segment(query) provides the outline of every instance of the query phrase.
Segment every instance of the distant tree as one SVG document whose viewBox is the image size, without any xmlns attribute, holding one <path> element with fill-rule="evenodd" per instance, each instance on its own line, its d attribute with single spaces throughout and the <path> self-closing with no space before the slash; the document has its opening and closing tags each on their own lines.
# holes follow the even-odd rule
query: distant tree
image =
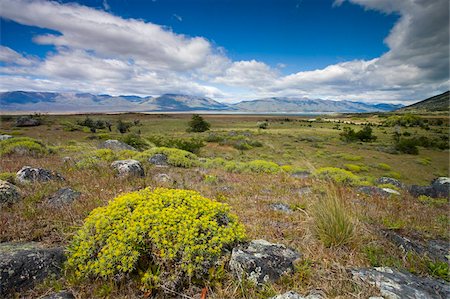
<svg viewBox="0 0 450 299">
<path fill-rule="evenodd" d="M 196 114 L 195 113 L 192 117 L 191 121 L 189 122 L 187 131 L 190 132 L 204 132 L 210 129 L 210 124 L 206 121 L 200 115 Z"/>
<path fill-rule="evenodd" d="M 122 121 L 123 120 L 119 120 L 117 123 L 116 128 L 117 126 L 118 131 L 122 134 L 123 134 L 129 131 L 129 129 L 132 125 L 131 123 Z"/>
<path fill-rule="evenodd" d="M 259 129 L 267 129 L 269 124 L 267 121 L 262 121 L 264 122 L 258 122 L 257 125 Z"/>
<path fill-rule="evenodd" d="M 105 121 L 104 123 L 107 128 L 108 128 L 109 132 L 112 132 L 112 123 L 109 121 Z"/>
<path fill-rule="evenodd" d="M 370 125 L 365 125 L 360 131 L 356 132 L 353 129 L 349 127 L 344 127 L 342 133 L 340 133 L 341 139 L 347 142 L 361 141 L 365 142 L 369 142 L 373 141 L 377 139 L 377 137 L 372 134 L 372 129 Z"/>
</svg>

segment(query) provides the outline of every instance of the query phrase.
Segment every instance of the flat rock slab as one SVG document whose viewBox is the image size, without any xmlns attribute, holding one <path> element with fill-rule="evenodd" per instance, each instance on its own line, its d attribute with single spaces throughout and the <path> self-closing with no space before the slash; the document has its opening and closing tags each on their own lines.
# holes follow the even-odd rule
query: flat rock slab
<svg viewBox="0 0 450 299">
<path fill-rule="evenodd" d="M 288 213 L 288 214 L 293 212 L 291 208 L 286 204 L 282 203 L 273 203 L 275 204 L 271 204 L 270 207 L 272 210 L 281 212 Z"/>
<path fill-rule="evenodd" d="M 11 296 L 16 292 L 30 288 L 43 280 L 51 274 L 59 276 L 65 259 L 64 253 L 62 248 L 45 248 L 38 243 L 0 243 L 0 298 Z"/>
<path fill-rule="evenodd" d="M 379 177 L 375 182 L 377 185 L 388 184 L 392 185 L 398 188 L 404 189 L 407 186 L 400 181 L 396 179 L 388 177 Z"/>
<path fill-rule="evenodd" d="M 0 208 L 3 206 L 7 206 L 16 202 L 20 200 L 21 197 L 17 187 L 10 183 L 2 180 L 0 180 Z"/>
<path fill-rule="evenodd" d="M 104 149 L 119 150 L 117 151 L 124 150 L 130 150 L 137 151 L 137 149 L 125 143 L 118 140 L 106 140 L 99 145 L 99 148 Z"/>
<path fill-rule="evenodd" d="M 127 177 L 131 176 L 140 177 L 144 177 L 145 173 L 141 163 L 139 161 L 130 159 L 128 160 L 122 160 L 114 161 L 111 165 L 115 170 L 116 168 L 119 177 Z"/>
<path fill-rule="evenodd" d="M 439 280 L 426 277 L 421 277 L 395 270 L 391 268 L 383 267 L 379 267 L 375 268 L 371 268 L 351 270 L 352 274 L 355 279 L 360 279 L 365 282 L 377 286 L 380 290 L 381 294 L 387 299 L 416 299 L 420 298 L 427 299 L 441 299 L 450 298 L 450 284 L 442 280 Z"/>
<path fill-rule="evenodd" d="M 239 279 L 245 278 L 251 281 L 257 285 L 262 285 L 270 281 L 274 281 L 278 279 L 284 274 L 289 273 L 294 270 L 294 261 L 301 257 L 301 254 L 281 244 L 276 244 L 263 240 L 254 240 L 247 244 L 234 248 L 231 257 L 229 264 L 232 271 Z"/>
<path fill-rule="evenodd" d="M 9 139 L 13 138 L 13 136 L 4 134 L 3 134 L 1 135 L 0 136 L 0 141 Z"/>
<path fill-rule="evenodd" d="M 51 206 L 56 207 L 62 207 L 70 204 L 74 201 L 81 196 L 81 193 L 70 188 L 66 187 L 67 188 L 62 188 L 57 191 L 48 198 L 46 199 L 45 203 Z"/>
<path fill-rule="evenodd" d="M 314 290 L 316 291 L 314 291 L 310 292 L 307 296 L 303 296 L 295 292 L 291 291 L 289 291 L 283 294 L 277 295 L 269 299 L 322 299 L 326 298 L 325 294 L 323 292 Z"/>
<path fill-rule="evenodd" d="M 16 177 L 18 181 L 22 183 L 33 182 L 43 182 L 53 180 L 64 180 L 64 178 L 59 174 L 53 171 L 41 168 L 34 168 L 29 166 L 25 166 L 16 173 Z"/>
<path fill-rule="evenodd" d="M 413 185 L 408 188 L 410 194 L 416 197 L 423 195 L 434 198 L 449 198 L 450 194 L 450 178 L 446 177 L 440 177 L 433 180 L 429 186 L 421 186 Z"/>
<path fill-rule="evenodd" d="M 166 155 L 162 154 L 156 154 L 151 157 L 150 157 L 148 161 L 152 164 L 159 167 L 165 167 L 169 166 L 168 162 L 168 158 Z"/>
<path fill-rule="evenodd" d="M 393 195 L 399 195 L 401 194 L 397 191 L 389 188 L 381 188 L 373 186 L 361 186 L 363 187 L 358 187 L 356 191 L 360 193 L 363 193 L 367 195 L 374 196 L 389 197 Z"/>
</svg>

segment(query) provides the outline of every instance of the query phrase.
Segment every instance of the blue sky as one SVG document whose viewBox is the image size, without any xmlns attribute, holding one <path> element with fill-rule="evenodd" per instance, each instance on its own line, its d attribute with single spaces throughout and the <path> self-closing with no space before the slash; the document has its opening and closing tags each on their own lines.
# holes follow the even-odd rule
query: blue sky
<svg viewBox="0 0 450 299">
<path fill-rule="evenodd" d="M 284 0 L 280 1 L 256 0 L 233 1 L 229 0 L 158 0 L 154 1 L 120 0 L 59 1 L 2 0 L 0 4 L 1 30 L 0 74 L 3 82 L 0 86 L 2 90 L 18 89 L 56 91 L 77 91 L 99 93 L 153 95 L 172 92 L 209 96 L 219 100 L 232 102 L 237 100 L 273 96 L 281 96 L 359 100 L 373 102 L 389 102 L 412 101 L 448 89 L 448 2 L 444 0 L 371 1 L 367 0 L 336 1 L 316 0 Z"/>
</svg>

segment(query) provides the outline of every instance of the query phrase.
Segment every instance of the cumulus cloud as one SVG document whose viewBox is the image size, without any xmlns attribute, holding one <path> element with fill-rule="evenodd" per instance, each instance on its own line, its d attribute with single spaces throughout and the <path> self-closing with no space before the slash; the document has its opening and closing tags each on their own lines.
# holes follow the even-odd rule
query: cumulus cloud
<svg viewBox="0 0 450 299">
<path fill-rule="evenodd" d="M 301 71 L 286 75 L 281 74 L 281 64 L 274 68 L 261 61 L 232 61 L 224 50 L 202 37 L 192 37 L 175 33 L 169 28 L 141 20 L 120 18 L 108 12 L 79 5 L 40 0 L 1 0 L 0 5 L 0 17 L 22 24 L 53 30 L 58 33 L 35 36 L 33 41 L 38 44 L 55 46 L 56 50 L 43 59 L 19 53 L 7 47 L 0 46 L 2 89 L 9 90 L 20 89 L 58 91 L 75 91 L 117 94 L 131 93 L 141 95 L 175 92 L 203 95 L 221 99 L 247 99 L 270 96 L 287 96 L 374 101 L 396 101 L 420 99 L 447 89 L 449 85 L 449 12 L 447 0 L 414 0 L 394 1 L 346 0 L 356 5 L 389 14 L 394 13 L 401 16 L 384 41 L 390 49 L 378 58 L 343 62 L 312 71 Z M 345 0 L 337 0 L 332 4 L 338 9 Z M 104 0 L 104 8 L 108 10 L 108 3 Z"/>
</svg>

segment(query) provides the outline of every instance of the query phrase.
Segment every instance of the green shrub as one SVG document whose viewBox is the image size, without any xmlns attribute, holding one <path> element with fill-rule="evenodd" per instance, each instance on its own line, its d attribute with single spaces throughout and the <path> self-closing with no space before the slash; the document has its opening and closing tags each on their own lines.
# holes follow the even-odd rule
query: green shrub
<svg viewBox="0 0 450 299">
<path fill-rule="evenodd" d="M 61 121 L 61 126 L 62 126 L 64 131 L 72 132 L 75 131 L 80 131 L 82 130 L 82 126 L 73 123 L 69 121 L 63 121 L 62 123 Z"/>
<path fill-rule="evenodd" d="M 143 162 L 149 161 L 147 160 L 156 154 L 163 154 L 167 156 L 168 160 L 168 164 L 176 167 L 180 167 L 187 168 L 194 167 L 199 165 L 198 157 L 194 154 L 190 152 L 179 149 L 173 148 L 160 147 L 156 147 L 145 151 L 134 156 L 134 158 Z"/>
<path fill-rule="evenodd" d="M 224 250 L 229 250 L 234 245 L 245 238 L 244 229 L 235 216 L 231 214 L 227 205 L 203 197 L 195 191 L 166 189 L 161 188 L 153 191 L 148 188 L 143 190 L 122 195 L 116 198 L 106 206 L 94 209 L 85 220 L 84 224 L 75 236 L 68 248 L 67 268 L 80 280 L 101 278 L 108 279 L 131 276 L 139 278 L 144 290 L 157 289 L 160 285 L 175 286 L 180 289 L 189 281 L 207 280 L 210 269 L 214 269 Z"/>
<path fill-rule="evenodd" d="M 431 158 L 427 157 L 423 157 L 425 158 L 420 158 L 416 159 L 416 162 L 419 164 L 426 166 L 431 164 Z"/>
<path fill-rule="evenodd" d="M 323 243 L 326 247 L 335 246 L 341 246 L 350 243 L 354 237 L 354 222 L 349 210 L 345 205 L 343 201 L 334 190 L 329 190 L 326 196 L 318 201 L 313 207 L 312 212 L 314 223 L 313 230 L 315 234 Z"/>
<path fill-rule="evenodd" d="M 377 138 L 376 136 L 372 135 L 372 130 L 371 126 L 367 125 L 357 132 L 355 132 L 352 128 L 346 127 L 343 128 L 343 132 L 341 134 L 340 132 L 341 139 L 347 142 L 351 142 L 359 140 L 360 141 L 366 142 L 370 142 L 376 140 Z"/>
<path fill-rule="evenodd" d="M 389 171 L 391 170 L 391 166 L 387 165 L 389 164 L 383 163 L 378 163 L 376 167 L 381 170 Z"/>
<path fill-rule="evenodd" d="M 343 153 L 340 153 L 336 154 L 331 155 L 334 157 L 341 158 L 348 161 L 359 161 L 363 159 L 363 157 L 362 156 L 354 155 Z"/>
<path fill-rule="evenodd" d="M 101 164 L 109 163 L 119 159 L 119 157 L 117 153 L 110 149 L 96 149 L 98 150 L 91 151 L 83 155 L 81 159 L 75 164 L 77 168 L 84 169 L 95 168 Z M 135 154 L 135 152 L 132 153 Z"/>
<path fill-rule="evenodd" d="M 397 179 L 401 179 L 401 177 L 402 177 L 400 173 L 393 171 L 391 171 L 385 175 L 388 177 L 389 177 Z"/>
<path fill-rule="evenodd" d="M 207 184 L 215 184 L 219 181 L 218 180 L 217 176 L 211 175 L 205 175 L 204 178 L 204 182 Z"/>
<path fill-rule="evenodd" d="M 15 173 L 5 172 L 1 173 L 0 174 L 0 180 L 6 181 L 12 184 L 15 184 L 16 177 Z"/>
<path fill-rule="evenodd" d="M 128 134 L 120 138 L 121 141 L 139 150 L 143 150 L 147 149 L 150 146 L 148 142 L 139 135 L 138 134 L 130 133 L 132 134 Z"/>
<path fill-rule="evenodd" d="M 16 137 L 0 141 L 0 156 L 13 154 L 24 155 L 41 156 L 49 153 L 47 147 L 40 141 L 32 138 L 26 137 Z"/>
<path fill-rule="evenodd" d="M 159 135 L 155 135 L 148 137 L 148 140 L 158 147 L 163 147 L 176 148 L 194 153 L 198 153 L 201 148 L 205 146 L 203 140 L 196 138 L 172 138 Z"/>
<path fill-rule="evenodd" d="M 325 168 L 320 168 L 315 171 L 314 174 L 317 177 L 321 179 L 330 179 L 335 182 L 338 183 L 342 183 L 352 185 L 358 185 L 358 184 L 361 180 L 359 177 L 351 172 L 344 169 L 332 167 L 323 167 Z"/>
<path fill-rule="evenodd" d="M 382 124 L 385 126 L 399 126 L 410 127 L 419 126 L 423 125 L 423 119 L 419 116 L 411 114 L 403 114 L 405 115 L 397 116 L 392 116 L 387 118 Z"/>
<path fill-rule="evenodd" d="M 281 169 L 279 165 L 273 162 L 271 162 L 263 160 L 255 160 L 247 163 L 249 171 L 257 173 L 276 173 L 280 171 Z"/>
<path fill-rule="evenodd" d="M 262 121 L 264 122 L 259 122 L 257 123 L 257 127 L 260 129 L 267 129 L 269 124 L 267 121 Z"/>
<path fill-rule="evenodd" d="M 395 145 L 395 149 L 402 153 L 409 154 L 417 155 L 419 152 L 418 148 L 417 147 L 417 141 L 412 138 L 406 139 L 408 138 L 400 138 L 400 139 Z"/>
<path fill-rule="evenodd" d="M 204 118 L 197 114 L 194 114 L 192 117 L 191 121 L 188 123 L 188 127 L 187 131 L 190 132 L 204 132 L 210 129 L 210 124 L 203 119 Z"/>
<path fill-rule="evenodd" d="M 353 164 L 346 164 L 344 165 L 345 169 L 346 169 L 352 172 L 357 172 L 368 171 L 368 167 L 366 166 L 357 165 Z"/>
</svg>

